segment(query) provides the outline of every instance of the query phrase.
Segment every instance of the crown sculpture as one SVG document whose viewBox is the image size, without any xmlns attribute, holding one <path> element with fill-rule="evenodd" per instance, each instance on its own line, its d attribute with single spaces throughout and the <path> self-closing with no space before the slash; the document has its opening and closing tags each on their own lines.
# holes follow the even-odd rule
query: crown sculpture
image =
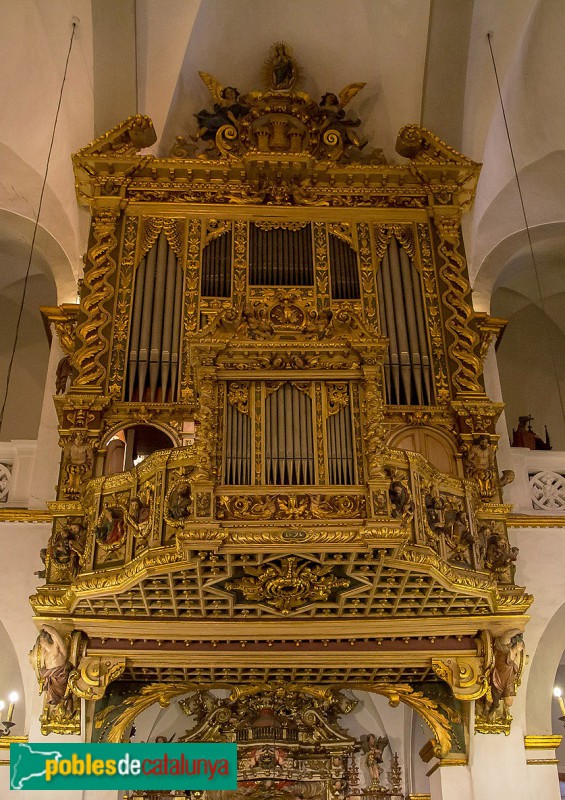
<svg viewBox="0 0 565 800">
<path fill-rule="evenodd" d="M 62 452 L 52 535 L 45 556 L 45 583 L 31 599 L 40 633 L 32 657 L 45 698 L 43 732 L 77 733 L 86 709 L 90 737 L 123 742 L 143 709 L 172 702 L 193 720 L 185 738 L 221 738 L 241 742 L 240 781 L 261 795 L 278 770 L 289 781 L 319 781 L 332 798 L 402 796 L 400 761 L 390 750 L 391 731 L 369 731 L 357 740 L 344 729 L 367 692 L 413 708 L 432 729 L 426 758 L 465 758 L 465 724 L 485 733 L 510 730 L 510 709 L 523 666 L 523 632 L 531 597 L 513 581 L 517 550 L 510 547 L 496 459 L 495 424 L 503 406 L 487 399 L 482 379 L 482 361 L 504 322 L 473 311 L 460 227 L 462 211 L 472 200 L 480 167 L 416 124 L 401 129 L 396 145 L 400 163 L 388 163 L 381 150 L 370 150 L 349 107 L 365 84 L 359 82 L 315 100 L 300 90 L 301 72 L 287 44 L 275 44 L 265 65 L 265 90 L 244 93 L 200 72 L 213 98 L 213 109 L 199 111 L 194 136 L 177 139 L 168 158 L 141 152 L 157 139 L 148 117 L 133 116 L 73 156 L 78 198 L 93 214 L 79 305 L 44 309 L 66 352 L 55 396 Z M 462 709 L 477 699 L 474 722 Z"/>
</svg>

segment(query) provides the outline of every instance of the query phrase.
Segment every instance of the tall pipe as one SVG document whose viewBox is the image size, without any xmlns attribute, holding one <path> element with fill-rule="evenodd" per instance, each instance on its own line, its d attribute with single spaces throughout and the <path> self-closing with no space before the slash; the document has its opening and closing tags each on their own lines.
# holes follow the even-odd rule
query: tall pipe
<svg viewBox="0 0 565 800">
<path fill-rule="evenodd" d="M 400 368 L 402 385 L 406 402 L 410 403 L 411 389 L 411 369 L 409 347 L 404 308 L 404 302 L 400 270 L 399 250 L 397 240 L 393 237 L 389 244 L 389 260 L 391 271 L 391 279 L 394 309 L 394 318 L 396 331 L 400 352 Z"/>
<path fill-rule="evenodd" d="M 149 373 L 150 385 L 150 400 L 154 402 L 157 388 L 161 363 L 164 300 L 168 249 L 168 243 L 165 234 L 161 232 L 157 244 L 157 251 L 153 311 L 151 320 L 150 361 Z"/>
<path fill-rule="evenodd" d="M 171 352 L 171 401 L 176 400 L 176 388 L 178 376 L 179 351 L 181 332 L 181 322 L 182 300 L 184 292 L 184 272 L 177 259 L 175 274 L 175 283 Z"/>
<path fill-rule="evenodd" d="M 169 248 L 167 262 L 165 288 L 165 299 L 163 323 L 163 338 L 161 360 L 161 380 L 162 402 L 167 402 L 167 393 L 169 381 L 171 363 L 171 349 L 173 333 L 172 327 L 173 323 L 176 263 L 176 257 L 172 248 Z"/>
<path fill-rule="evenodd" d="M 391 278 L 390 274 L 391 270 L 389 258 L 389 251 L 387 247 L 381 263 L 386 317 L 389 337 L 390 367 L 392 380 L 391 387 L 391 402 L 400 403 L 400 367 L 399 348 L 396 333 L 396 327 L 394 323 L 394 309 Z"/>
<path fill-rule="evenodd" d="M 431 366 L 429 352 L 429 347 L 427 333 L 427 328 L 424 315 L 424 303 L 422 294 L 421 279 L 419 273 L 414 269 L 413 284 L 416 309 L 416 317 L 418 336 L 422 358 L 422 368 L 424 383 L 426 391 L 426 403 L 432 404 L 432 397 Z"/>
<path fill-rule="evenodd" d="M 410 351 L 411 369 L 418 405 L 423 403 L 422 380 L 422 369 L 416 319 L 416 308 L 412 278 L 412 266 L 409 257 L 404 248 L 398 245 L 402 283 L 403 287 L 405 317 L 408 333 Z M 410 396 L 407 402 L 412 403 L 415 399 Z"/>
<path fill-rule="evenodd" d="M 385 385 L 387 402 L 392 404 L 391 368 L 391 360 L 390 351 L 391 353 L 390 337 L 388 331 L 387 315 L 384 290 L 383 275 L 383 263 L 377 270 L 377 288 L 379 301 L 381 329 L 382 335 L 389 338 L 389 342 L 384 359 Z"/>
<path fill-rule="evenodd" d="M 149 358 L 149 351 L 154 298 L 154 289 L 157 248 L 156 242 L 151 248 L 146 258 L 146 269 L 144 285 L 143 306 L 143 313 L 141 323 L 139 358 L 138 378 L 138 401 L 143 402 Z"/>
<path fill-rule="evenodd" d="M 135 288 L 132 312 L 131 332 L 129 350 L 129 362 L 128 393 L 127 398 L 130 402 L 133 398 L 133 396 L 138 362 L 141 321 L 143 310 L 143 302 L 146 266 L 146 257 L 144 256 L 138 265 L 135 284 Z"/>
</svg>

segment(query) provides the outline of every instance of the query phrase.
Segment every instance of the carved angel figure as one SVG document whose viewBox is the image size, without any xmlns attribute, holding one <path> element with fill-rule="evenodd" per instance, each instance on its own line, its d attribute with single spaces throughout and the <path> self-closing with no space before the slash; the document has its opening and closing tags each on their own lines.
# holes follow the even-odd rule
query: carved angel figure
<svg viewBox="0 0 565 800">
<path fill-rule="evenodd" d="M 368 734 L 361 737 L 360 741 L 361 747 L 366 754 L 365 758 L 365 762 L 371 781 L 370 788 L 377 788 L 381 785 L 379 780 L 383 770 L 381 766 L 383 762 L 383 755 L 384 749 L 388 746 L 389 741 L 387 736 L 376 737 L 375 734 Z"/>
<path fill-rule="evenodd" d="M 344 108 L 358 93 L 366 84 L 363 82 L 350 84 L 340 91 L 338 95 L 330 92 L 325 93 L 320 100 L 319 107 L 323 120 L 321 124 L 321 131 L 331 128 L 339 131 L 343 138 L 345 146 L 350 145 L 362 149 L 367 142 L 362 143 L 354 130 L 361 124 L 360 119 L 347 119 Z"/>
<path fill-rule="evenodd" d="M 223 87 L 219 81 L 210 74 L 203 72 L 198 73 L 209 90 L 214 100 L 213 112 L 203 109 L 195 115 L 198 122 L 198 129 L 195 137 L 190 137 L 195 141 L 200 140 L 214 142 L 219 129 L 226 124 L 237 126 L 238 119 L 247 112 L 247 107 L 242 100 L 239 92 L 236 88 L 231 86 Z"/>
</svg>

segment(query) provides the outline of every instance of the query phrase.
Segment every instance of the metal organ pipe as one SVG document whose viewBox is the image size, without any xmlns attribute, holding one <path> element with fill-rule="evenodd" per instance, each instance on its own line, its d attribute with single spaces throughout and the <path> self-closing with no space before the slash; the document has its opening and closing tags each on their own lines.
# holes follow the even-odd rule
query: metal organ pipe
<svg viewBox="0 0 565 800">
<path fill-rule="evenodd" d="M 169 248 L 167 263 L 165 289 L 164 295 L 165 301 L 163 323 L 163 336 L 161 360 L 161 376 L 162 398 L 163 403 L 167 401 L 167 393 L 171 364 L 171 352 L 173 333 L 173 320 L 175 293 L 175 283 L 176 273 L 178 269 L 175 253 Z"/>
<path fill-rule="evenodd" d="M 138 361 L 138 379 L 137 383 L 138 391 L 138 400 L 143 402 L 147 374 L 148 370 L 150 338 L 151 332 L 151 324 L 153 309 L 155 272 L 157 249 L 155 244 L 150 250 L 146 257 L 146 266 L 145 279 L 143 291 L 143 312 L 141 322 L 140 345 Z"/>
<path fill-rule="evenodd" d="M 405 317 L 407 325 L 409 344 L 409 353 L 411 364 L 411 373 L 416 394 L 418 404 L 423 404 L 422 380 L 422 369 L 420 351 L 420 347 L 417 332 L 415 300 L 411 274 L 412 268 L 408 255 L 404 249 L 400 246 L 399 250 L 400 270 L 402 280 L 404 304 Z M 412 399 L 410 390 L 407 396 Z"/>
<path fill-rule="evenodd" d="M 378 291 L 383 300 L 380 305 L 381 325 L 383 333 L 389 338 L 388 356 L 385 360 L 385 373 L 388 403 L 396 404 L 430 404 L 432 400 L 431 367 L 420 277 L 408 254 L 393 236 L 390 241 L 377 274 Z"/>
<path fill-rule="evenodd" d="M 314 452 L 312 432 L 312 407 L 310 397 L 289 383 L 285 383 L 274 392 L 267 396 L 265 404 L 265 465 L 266 483 L 273 485 L 300 485 L 314 483 Z"/>
<path fill-rule="evenodd" d="M 157 241 L 141 261 L 137 271 L 132 312 L 132 321 L 129 348 L 126 399 L 144 401 L 148 392 L 151 403 L 158 399 L 159 389 L 161 402 L 174 400 L 177 376 L 180 330 L 180 313 L 182 301 L 182 272 L 175 254 L 169 246 L 165 234 L 161 233 Z"/>
<path fill-rule="evenodd" d="M 181 316 L 184 285 L 184 275 L 177 260 L 177 266 L 175 276 L 175 285 L 173 315 L 171 356 L 171 398 L 174 399 L 176 395 L 176 388 L 178 376 L 179 353 L 181 330 Z"/>
<path fill-rule="evenodd" d="M 139 351 L 140 334 L 141 326 L 141 319 L 143 311 L 143 301 L 145 277 L 146 265 L 146 257 L 143 257 L 138 266 L 136 277 L 134 300 L 132 307 L 132 318 L 129 351 L 129 359 L 128 374 L 127 399 L 131 400 L 133 397 Z"/>
<path fill-rule="evenodd" d="M 150 382 L 150 401 L 154 402 L 158 383 L 161 363 L 163 324 L 163 315 L 167 266 L 168 244 L 165 234 L 161 233 L 158 240 L 157 249 L 155 286 L 151 329 L 149 378 Z"/>
<path fill-rule="evenodd" d="M 389 357 L 391 377 L 392 379 L 391 383 L 390 402 L 399 402 L 400 392 L 400 364 L 398 342 L 397 342 L 395 322 L 395 311 L 393 301 L 389 256 L 387 250 L 384 255 L 381 266 L 382 277 L 384 298 L 384 311 L 386 318 L 386 327 L 388 331 L 389 343 Z"/>
<path fill-rule="evenodd" d="M 401 384 L 405 399 L 410 397 L 411 379 L 411 368 L 409 348 L 406 320 L 406 316 L 404 312 L 404 303 L 403 290 L 400 271 L 400 266 L 399 255 L 397 246 L 389 247 L 389 259 L 394 312 L 394 321 L 399 349 Z"/>
</svg>

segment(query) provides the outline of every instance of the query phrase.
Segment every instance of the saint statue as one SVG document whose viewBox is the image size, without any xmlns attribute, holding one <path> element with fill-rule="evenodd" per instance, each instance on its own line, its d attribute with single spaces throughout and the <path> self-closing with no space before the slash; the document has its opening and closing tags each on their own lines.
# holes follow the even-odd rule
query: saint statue
<svg viewBox="0 0 565 800">
<path fill-rule="evenodd" d="M 494 449 L 490 444 L 489 437 L 485 435 L 481 435 L 469 448 L 466 461 L 467 471 L 468 475 L 474 478 L 478 484 L 481 497 L 485 498 L 489 498 L 493 496 L 495 489 L 495 453 Z"/>
</svg>

